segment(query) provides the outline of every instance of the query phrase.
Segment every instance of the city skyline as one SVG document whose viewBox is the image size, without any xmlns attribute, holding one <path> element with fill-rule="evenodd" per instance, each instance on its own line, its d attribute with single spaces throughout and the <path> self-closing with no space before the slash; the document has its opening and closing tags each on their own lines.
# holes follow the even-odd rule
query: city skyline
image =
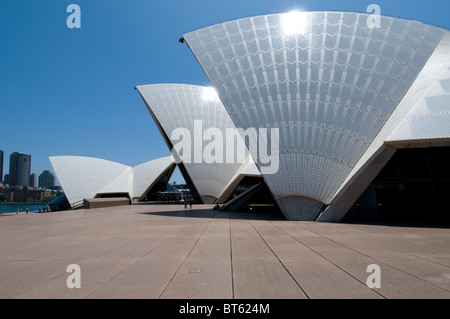
<svg viewBox="0 0 450 319">
<path fill-rule="evenodd" d="M 159 83 L 178 83 L 211 86 L 200 66 L 186 45 L 178 42 L 182 34 L 198 28 L 243 17 L 296 10 L 313 11 L 348 11 L 365 12 L 371 2 L 380 6 L 382 15 L 397 16 L 433 24 L 449 29 L 447 2 L 435 0 L 427 3 L 416 1 L 340 1 L 245 1 L 218 2 L 204 1 L 130 1 L 125 3 L 101 1 L 91 2 L 83 0 L 74 2 L 81 8 L 81 28 L 70 29 L 66 24 L 68 2 L 49 1 L 44 4 L 25 1 L 2 1 L 0 9 L 4 14 L 0 20 L 0 36 L 5 45 L 0 50 L 0 70 L 2 74 L 0 81 L 1 110 L 4 128 L 0 148 L 4 153 L 3 176 L 9 172 L 9 153 L 22 152 L 33 156 L 31 173 L 38 173 L 48 170 L 53 172 L 48 157 L 53 156 L 73 155 L 103 158 L 132 166 L 170 154 L 156 126 L 134 87 L 140 85 Z M 170 181 L 185 182 L 177 169 Z"/>
<path fill-rule="evenodd" d="M 31 171 L 31 155 L 26 153 L 16 152 L 11 153 L 9 157 L 10 159 L 8 168 L 4 169 L 4 152 L 0 148 L 0 182 L 4 182 L 6 176 L 10 179 L 12 175 L 14 180 L 16 174 L 20 171 L 18 163 L 12 164 L 11 158 L 14 158 L 16 163 L 19 159 L 26 159 L 27 161 L 26 174 L 20 173 L 22 176 L 19 178 L 21 182 L 13 186 L 30 186 L 35 188 L 40 187 L 52 187 L 56 185 L 56 178 L 51 170 L 43 170 L 39 175 L 39 180 L 37 173 Z M 9 181 L 5 184 L 10 184 Z M 28 183 L 23 182 L 27 180 Z"/>
</svg>

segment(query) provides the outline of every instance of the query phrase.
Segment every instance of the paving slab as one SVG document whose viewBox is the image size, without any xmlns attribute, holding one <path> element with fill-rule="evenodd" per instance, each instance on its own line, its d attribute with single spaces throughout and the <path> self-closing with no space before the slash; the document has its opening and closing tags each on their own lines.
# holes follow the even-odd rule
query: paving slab
<svg viewBox="0 0 450 319">
<path fill-rule="evenodd" d="M 293 261 L 287 261 L 283 263 L 302 288 L 310 299 L 382 299 L 384 297 L 378 293 L 376 289 L 368 288 L 365 281 L 356 278 L 340 268 L 326 260 L 320 261 L 305 261 L 301 262 Z"/>
<path fill-rule="evenodd" d="M 379 294 L 388 299 L 446 299 L 450 298 L 450 294 L 447 290 L 440 287 L 406 272 L 406 269 L 396 268 L 381 262 L 374 260 L 373 264 L 380 266 L 380 278 L 381 288 L 374 288 Z M 337 265 L 348 273 L 363 282 L 367 281 L 368 277 L 371 273 L 367 272 L 368 265 L 366 263 L 350 261 L 340 260 L 337 261 Z"/>
<path fill-rule="evenodd" d="M 54 279 L 51 279 L 42 284 L 35 286 L 34 288 L 16 296 L 16 298 L 25 299 L 77 299 L 86 298 L 96 290 L 103 286 L 108 281 L 116 276 L 130 265 L 130 261 L 120 261 L 116 260 L 113 264 L 107 260 L 81 261 L 77 260 L 69 261 L 61 261 L 61 266 L 62 274 Z M 72 272 L 67 272 L 67 267 L 72 264 L 75 264 L 79 266 L 81 270 L 80 277 L 80 288 L 68 288 L 67 281 L 72 274 Z M 53 260 L 51 264 L 55 264 Z"/>
<path fill-rule="evenodd" d="M 140 259 L 125 269 L 91 293 L 87 298 L 94 299 L 100 298 L 115 299 L 158 299 L 160 297 L 182 263 L 183 259 L 172 258 L 170 259 Z"/>
<path fill-rule="evenodd" d="M 232 252 L 233 277 L 234 297 L 240 299 L 249 299 L 256 298 L 260 299 L 273 298 L 290 299 L 294 298 L 297 299 L 308 298 L 304 292 L 294 279 L 257 232 L 249 221 L 236 219 L 238 220 L 231 220 L 231 230 Z"/>
<path fill-rule="evenodd" d="M 442 288 L 450 292 L 450 269 L 446 266 L 440 265 L 436 263 L 430 261 L 424 260 L 420 260 L 416 261 L 390 261 L 385 263 L 397 269 L 400 269 L 405 272 L 424 281 L 434 285 Z"/>
<path fill-rule="evenodd" d="M 294 236 L 299 233 L 295 228 L 287 227 L 287 232 L 283 232 L 283 224 L 277 227 L 266 221 L 252 221 L 255 228 L 268 244 L 273 251 L 296 281 L 301 286 L 308 298 L 321 299 L 328 299 L 383 298 L 373 290 L 368 288 L 365 282 L 356 279 L 338 267 L 329 260 L 325 258 L 312 248 L 308 247 L 306 243 L 313 238 L 317 241 L 319 236 Z M 346 251 L 338 250 L 333 253 L 333 255 L 337 254 L 341 257 L 347 260 L 363 260 L 369 263 L 368 257 L 349 250 L 350 254 Z M 331 245 L 330 250 L 336 249 L 335 245 Z M 324 245 L 330 245 L 327 241 Z"/>
<path fill-rule="evenodd" d="M 229 299 L 233 297 L 230 239 L 229 219 L 220 219 L 220 217 L 211 220 L 207 227 L 190 252 L 185 261 L 169 284 L 161 297 L 173 299 L 184 298 L 188 296 L 193 299 Z"/>
<path fill-rule="evenodd" d="M 67 266 L 70 265 L 65 261 L 57 261 L 27 260 L 0 260 L 0 298 L 13 298 L 17 296 L 42 285 L 49 281 L 54 279 L 66 273 Z"/>
</svg>

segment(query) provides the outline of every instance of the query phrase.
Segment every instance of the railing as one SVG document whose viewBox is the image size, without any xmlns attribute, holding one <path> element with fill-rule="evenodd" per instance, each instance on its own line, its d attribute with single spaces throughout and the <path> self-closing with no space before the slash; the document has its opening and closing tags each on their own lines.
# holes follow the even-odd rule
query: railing
<svg viewBox="0 0 450 319">
<path fill-rule="evenodd" d="M 259 183 L 257 184 L 252 186 L 247 189 L 229 201 L 223 205 L 222 209 L 225 209 L 234 203 L 238 201 L 252 192 L 259 187 L 260 187 L 265 183 Z"/>
<path fill-rule="evenodd" d="M 326 209 L 327 207 L 328 209 L 328 205 L 323 204 L 317 211 L 313 216 L 311 220 L 312 221 L 317 221 L 317 220 Z"/>
<path fill-rule="evenodd" d="M 80 201 L 75 202 L 71 204 L 71 208 L 74 209 L 80 208 L 83 207 L 84 200 L 80 200 Z"/>
</svg>

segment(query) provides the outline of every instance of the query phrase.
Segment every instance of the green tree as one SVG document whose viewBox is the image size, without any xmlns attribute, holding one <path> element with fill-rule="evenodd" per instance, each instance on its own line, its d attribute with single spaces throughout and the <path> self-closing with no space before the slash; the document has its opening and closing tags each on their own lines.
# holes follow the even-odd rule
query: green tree
<svg viewBox="0 0 450 319">
<path fill-rule="evenodd" d="M 43 198 L 42 201 L 45 202 L 49 202 L 55 199 L 56 197 L 57 199 L 57 196 L 53 194 L 52 194 L 50 195 L 49 195 Z"/>
</svg>

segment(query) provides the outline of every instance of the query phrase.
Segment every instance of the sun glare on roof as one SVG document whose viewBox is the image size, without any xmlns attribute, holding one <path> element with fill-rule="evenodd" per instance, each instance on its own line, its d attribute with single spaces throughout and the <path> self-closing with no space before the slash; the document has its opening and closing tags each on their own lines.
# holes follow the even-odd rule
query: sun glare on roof
<svg viewBox="0 0 450 319">
<path fill-rule="evenodd" d="M 214 101 L 218 99 L 218 96 L 216 90 L 212 87 L 207 87 L 203 89 L 201 96 L 202 100 L 209 101 Z"/>
<path fill-rule="evenodd" d="M 293 11 L 282 15 L 282 26 L 284 34 L 290 36 L 290 35 L 303 34 L 307 32 L 308 27 L 309 23 L 308 19 L 308 15 L 306 12 L 298 11 Z"/>
</svg>

